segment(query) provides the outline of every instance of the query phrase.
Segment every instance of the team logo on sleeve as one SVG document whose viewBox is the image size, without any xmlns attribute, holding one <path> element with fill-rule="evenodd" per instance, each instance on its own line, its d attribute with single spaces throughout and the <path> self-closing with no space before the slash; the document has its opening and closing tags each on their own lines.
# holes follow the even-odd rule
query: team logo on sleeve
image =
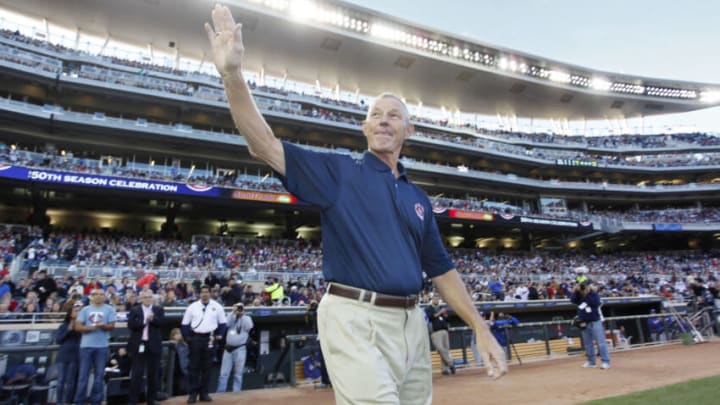
<svg viewBox="0 0 720 405">
<path fill-rule="evenodd" d="M 422 220 L 424 220 L 424 207 L 419 203 L 415 203 L 414 207 L 416 215 Z"/>
</svg>

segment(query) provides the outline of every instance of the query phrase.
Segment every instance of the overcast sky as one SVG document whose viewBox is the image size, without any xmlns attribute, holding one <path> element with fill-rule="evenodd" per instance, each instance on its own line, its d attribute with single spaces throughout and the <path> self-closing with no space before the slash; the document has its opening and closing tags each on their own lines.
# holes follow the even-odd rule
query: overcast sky
<svg viewBox="0 0 720 405">
<path fill-rule="evenodd" d="M 447 32 L 466 36 L 479 41 L 589 68 L 645 76 L 720 84 L 720 0 L 612 0 L 594 1 L 572 0 L 412 0 L 347 0 L 362 6 Z M 720 107 L 691 113 L 660 117 L 654 124 L 694 125 L 720 133 Z"/>
</svg>

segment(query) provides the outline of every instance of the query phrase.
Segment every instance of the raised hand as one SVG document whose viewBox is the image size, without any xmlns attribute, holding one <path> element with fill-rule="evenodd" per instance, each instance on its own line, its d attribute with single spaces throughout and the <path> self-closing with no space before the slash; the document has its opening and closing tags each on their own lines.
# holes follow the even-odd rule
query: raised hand
<svg viewBox="0 0 720 405">
<path fill-rule="evenodd" d="M 210 43 L 212 47 L 213 56 L 213 60 L 219 73 L 223 75 L 227 73 L 233 73 L 240 69 L 244 52 L 244 47 L 242 39 L 241 24 L 235 22 L 228 7 L 217 4 L 212 12 L 213 26 L 206 22 L 204 26 Z"/>
</svg>

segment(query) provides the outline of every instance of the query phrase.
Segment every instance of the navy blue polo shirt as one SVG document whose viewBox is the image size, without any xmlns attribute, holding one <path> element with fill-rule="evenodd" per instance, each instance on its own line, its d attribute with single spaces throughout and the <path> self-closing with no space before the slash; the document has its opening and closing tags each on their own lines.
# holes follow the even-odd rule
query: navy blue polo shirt
<svg viewBox="0 0 720 405">
<path fill-rule="evenodd" d="M 433 278 L 453 269 L 454 265 L 442 243 L 429 200 L 423 190 L 408 181 L 404 166 L 398 165 L 401 174 L 397 180 L 387 165 L 369 151 L 359 161 L 345 155 L 310 151 L 283 141 L 286 171 L 283 183 L 287 190 L 306 203 L 319 207 L 321 211 L 323 254 L 323 272 L 326 280 L 383 293 L 397 295 L 416 294 L 422 289 L 422 271 Z"/>
</svg>

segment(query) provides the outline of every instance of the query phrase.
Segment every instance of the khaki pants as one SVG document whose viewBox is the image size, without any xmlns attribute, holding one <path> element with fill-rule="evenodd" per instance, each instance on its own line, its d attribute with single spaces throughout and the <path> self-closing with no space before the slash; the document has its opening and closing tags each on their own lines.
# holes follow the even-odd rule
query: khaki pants
<svg viewBox="0 0 720 405">
<path fill-rule="evenodd" d="M 434 346 L 440 355 L 445 369 L 449 368 L 454 365 L 453 359 L 450 354 L 449 337 L 448 330 L 443 329 L 443 330 L 434 331 L 431 335 L 431 339 Z"/>
<path fill-rule="evenodd" d="M 409 308 L 382 307 L 326 293 L 318 307 L 318 327 L 321 344 L 337 404 L 378 404 L 429 405 L 432 400 L 432 374 L 427 329 L 421 309 L 417 307 Z"/>
</svg>

